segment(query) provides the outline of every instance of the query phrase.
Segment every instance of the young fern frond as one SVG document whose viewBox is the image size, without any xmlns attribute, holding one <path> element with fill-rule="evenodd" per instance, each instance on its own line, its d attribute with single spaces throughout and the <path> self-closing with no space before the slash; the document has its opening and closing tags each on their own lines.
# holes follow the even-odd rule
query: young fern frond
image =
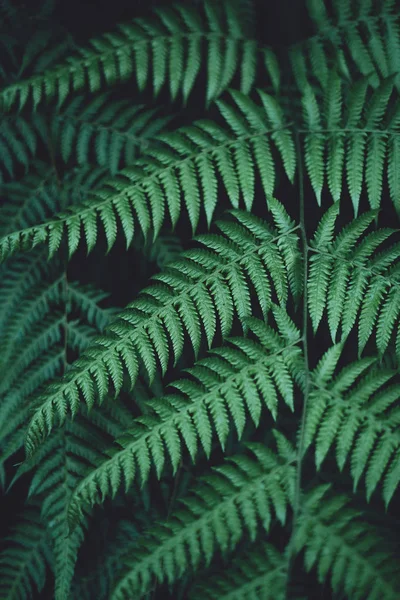
<svg viewBox="0 0 400 600">
<path fill-rule="evenodd" d="M 260 174 L 268 199 L 274 190 L 273 179 L 274 162 L 270 151 L 269 136 L 273 141 L 282 158 L 288 177 L 293 179 L 295 168 L 295 155 L 293 138 L 286 128 L 283 116 L 274 98 L 260 91 L 260 95 L 265 108 L 261 108 L 237 92 L 233 92 L 236 107 L 221 102 L 218 106 L 227 126 L 223 128 L 210 121 L 199 121 L 191 126 L 182 128 L 173 133 L 154 137 L 160 144 L 137 161 L 134 167 L 122 170 L 116 179 L 111 179 L 101 188 L 93 191 L 81 207 L 75 206 L 48 222 L 12 233 L 0 240 L 0 256 L 3 260 L 19 250 L 26 250 L 46 241 L 50 257 L 57 251 L 63 238 L 67 238 L 70 257 L 75 252 L 83 236 L 89 253 L 96 244 L 100 220 L 103 226 L 109 250 L 114 245 L 120 226 L 125 235 L 127 246 L 131 243 L 136 224 L 147 235 L 151 227 L 156 238 L 164 221 L 167 208 L 174 227 L 181 213 L 181 193 L 194 232 L 197 228 L 202 204 L 209 225 L 213 217 L 218 197 L 218 178 L 219 176 L 233 207 L 238 208 L 241 194 L 246 208 L 250 210 L 254 200 L 256 172 Z"/>
<path fill-rule="evenodd" d="M 72 524 L 76 521 L 85 503 L 94 504 L 111 492 L 113 496 L 124 483 L 127 490 L 137 478 L 142 486 L 146 483 L 153 466 L 159 479 L 163 472 L 165 461 L 168 455 L 175 473 L 182 458 L 184 443 L 194 463 L 196 460 L 199 444 L 209 458 L 215 436 L 223 450 L 233 421 L 239 440 L 249 419 L 258 427 L 264 404 L 276 420 L 280 395 L 292 411 L 294 393 L 293 376 L 300 350 L 297 344 L 300 340 L 299 331 L 294 331 L 295 336 L 284 343 L 274 331 L 257 320 L 249 320 L 249 326 L 259 338 L 258 342 L 239 338 L 231 338 L 229 345 L 212 351 L 188 371 L 190 378 L 180 379 L 171 385 L 179 392 L 160 398 L 155 398 L 146 404 L 153 412 L 137 419 L 132 430 L 119 441 L 119 448 L 111 448 L 111 454 L 80 483 L 72 498 L 69 511 Z"/>
<path fill-rule="evenodd" d="M 263 600 L 284 600 L 286 584 L 285 557 L 270 544 L 258 543 L 248 550 L 242 553 L 227 564 L 223 574 L 215 575 L 196 585 L 190 591 L 190 597 L 194 600 L 238 600 L 263 598 Z"/>
<path fill-rule="evenodd" d="M 140 361 L 150 381 L 154 378 L 158 363 L 164 373 L 169 363 L 172 349 L 175 363 L 182 355 L 186 333 L 196 356 L 203 338 L 210 347 L 218 327 L 224 337 L 229 334 L 236 314 L 245 329 L 247 318 L 252 315 L 251 290 L 253 290 L 263 314 L 267 314 L 271 301 L 271 282 L 281 305 L 287 301 L 289 287 L 287 280 L 297 281 L 300 256 L 294 254 L 297 235 L 292 229 L 285 230 L 285 224 L 279 224 L 278 231 L 252 215 L 239 211 L 233 211 L 234 222 L 219 222 L 219 227 L 223 235 L 208 234 L 197 238 L 203 247 L 186 252 L 181 259 L 167 266 L 164 272 L 155 277 L 155 283 L 143 291 L 142 295 L 125 309 L 96 342 L 71 368 L 63 381 L 52 386 L 40 399 L 41 406 L 32 419 L 26 442 L 26 450 L 30 454 L 58 420 L 62 422 L 68 412 L 75 414 L 79 407 L 81 395 L 90 408 L 95 400 L 101 401 L 112 384 L 117 395 L 123 386 L 123 369 L 127 371 L 132 385 L 136 383 Z"/>
<path fill-rule="evenodd" d="M 130 24 L 119 25 L 115 31 L 91 40 L 87 48 L 82 48 L 65 62 L 42 73 L 9 86 L 0 93 L 0 101 L 4 110 L 21 109 L 29 102 L 35 110 L 44 100 L 56 99 L 60 107 L 71 92 L 87 89 L 91 92 L 98 92 L 105 82 L 108 86 L 125 81 L 133 75 L 140 91 L 150 84 L 156 97 L 167 82 L 172 100 L 180 94 L 186 103 L 198 77 L 203 57 L 203 43 L 206 47 L 207 68 L 206 101 L 210 102 L 228 87 L 236 72 L 240 71 L 241 89 L 246 95 L 252 89 L 256 75 L 257 45 L 255 40 L 243 37 L 241 24 L 231 2 L 223 2 L 217 8 L 213 2 L 206 0 L 201 13 L 183 5 L 156 10 L 152 19 L 136 19 Z"/>
<path fill-rule="evenodd" d="M 368 501 L 379 484 L 383 480 L 383 497 L 387 506 L 400 483 L 400 472 L 399 449 L 400 449 L 398 404 L 400 396 L 399 386 L 396 382 L 396 371 L 377 369 L 376 360 L 369 358 L 359 360 L 344 367 L 336 377 L 333 376 L 340 353 L 340 348 L 326 352 L 312 377 L 312 388 L 310 394 L 310 403 L 305 426 L 305 451 L 311 444 L 315 445 L 315 459 L 318 470 L 334 443 L 336 458 L 340 471 L 349 462 L 355 489 L 364 473 L 366 484 L 366 494 Z"/>
<path fill-rule="evenodd" d="M 154 577 L 160 581 L 167 579 L 170 584 L 188 569 L 196 569 L 202 560 L 208 565 L 218 548 L 224 553 L 232 551 L 246 532 L 251 540 L 255 540 L 261 525 L 268 533 L 273 515 L 284 525 L 288 507 L 293 500 L 294 482 L 294 468 L 287 456 L 279 456 L 261 444 L 253 443 L 247 445 L 251 453 L 229 457 L 222 466 L 214 468 L 211 474 L 202 478 L 186 497 L 181 500 L 181 508 L 175 511 L 169 520 L 158 524 L 148 532 L 141 548 L 131 553 L 127 551 L 124 561 L 128 569 L 111 595 L 111 600 L 125 600 L 130 597 L 141 598 L 147 591 Z M 292 449 L 292 462 L 295 455 Z"/>
<path fill-rule="evenodd" d="M 400 329 L 397 325 L 400 312 L 399 262 L 400 254 L 400 244 L 396 242 L 378 252 L 383 243 L 398 231 L 387 228 L 365 233 L 377 214 L 375 211 L 365 213 L 350 223 L 335 238 L 334 228 L 338 213 L 338 206 L 334 205 L 324 215 L 310 244 L 311 251 L 308 284 L 308 299 L 310 315 L 314 331 L 316 331 L 323 316 L 326 312 L 332 340 L 335 341 L 339 326 L 344 337 L 348 337 L 358 321 L 358 347 L 361 354 L 374 330 L 376 331 L 376 345 L 381 355 L 387 350 L 393 333 L 396 332 L 397 340 L 396 345 L 398 357 L 400 360 Z"/>
<path fill-rule="evenodd" d="M 304 563 L 308 573 L 314 566 L 317 570 L 319 582 L 325 582 L 329 574 L 332 589 L 336 594 L 345 593 L 347 598 L 376 600 L 380 599 L 391 600 L 398 598 L 398 565 L 388 547 L 387 542 L 380 537 L 366 521 L 363 513 L 349 506 L 349 498 L 345 496 L 329 494 L 329 485 L 324 485 L 313 489 L 306 497 L 299 527 L 296 532 L 295 543 L 296 552 L 304 551 Z"/>
</svg>

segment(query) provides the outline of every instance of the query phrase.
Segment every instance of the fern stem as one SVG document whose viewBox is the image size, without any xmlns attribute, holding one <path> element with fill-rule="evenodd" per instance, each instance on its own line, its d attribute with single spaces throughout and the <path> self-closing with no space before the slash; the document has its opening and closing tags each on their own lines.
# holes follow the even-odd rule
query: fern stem
<svg viewBox="0 0 400 600">
<path fill-rule="evenodd" d="M 290 599 L 290 582 L 293 569 L 294 557 L 294 549 L 295 535 L 301 508 L 301 490 L 303 459 L 305 443 L 305 426 L 308 401 L 310 387 L 308 347 L 307 339 L 308 335 L 308 296 L 307 291 L 308 269 L 308 257 L 309 249 L 305 221 L 304 185 L 303 166 L 299 136 L 297 133 L 295 139 L 297 156 L 300 206 L 300 233 L 302 242 L 303 262 L 303 293 L 302 336 L 305 378 L 304 383 L 302 412 L 298 436 L 297 455 L 296 480 L 294 496 L 292 529 L 291 536 L 287 548 L 288 562 L 287 564 L 286 597 Z"/>
</svg>

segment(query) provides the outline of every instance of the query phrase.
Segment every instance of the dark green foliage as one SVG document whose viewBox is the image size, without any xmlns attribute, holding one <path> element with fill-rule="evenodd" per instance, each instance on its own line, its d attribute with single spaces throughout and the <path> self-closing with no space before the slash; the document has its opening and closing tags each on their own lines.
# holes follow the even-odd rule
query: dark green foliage
<svg viewBox="0 0 400 600">
<path fill-rule="evenodd" d="M 399 548 L 395 541 L 400 489 L 400 306 L 399 231 L 400 197 L 399 12 L 393 0 L 310 0 L 292 9 L 307 22 L 290 48 L 264 38 L 260 3 L 250 0 L 206 0 L 171 5 L 168 1 L 79 45 L 57 22 L 57 3 L 41 1 L 34 16 L 3 0 L 0 4 L 0 106 L 0 195 L 0 479 L 5 501 L 6 530 L 0 555 L 0 595 L 2 599 L 108 600 L 159 599 L 248 600 L 334 598 L 338 600 L 399 600 Z"/>
</svg>

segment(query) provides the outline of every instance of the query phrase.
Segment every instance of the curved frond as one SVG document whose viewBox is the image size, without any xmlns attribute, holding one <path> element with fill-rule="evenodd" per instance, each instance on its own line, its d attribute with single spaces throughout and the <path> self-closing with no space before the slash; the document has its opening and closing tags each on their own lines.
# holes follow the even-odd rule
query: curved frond
<svg viewBox="0 0 400 600">
<path fill-rule="evenodd" d="M 394 558 L 385 540 L 380 537 L 366 520 L 363 513 L 352 508 L 346 496 L 326 493 L 329 486 L 321 486 L 311 491 L 304 501 L 304 508 L 295 537 L 295 547 L 297 553 L 304 550 L 304 562 L 307 573 L 315 566 L 321 584 L 329 578 L 334 593 L 344 593 L 348 598 L 375 600 L 381 599 L 394 600 L 398 598 L 399 588 L 398 562 Z"/>
<path fill-rule="evenodd" d="M 70 256 L 75 252 L 83 237 L 90 252 L 96 243 L 101 222 L 109 249 L 114 245 L 120 226 L 125 235 L 127 246 L 131 243 L 137 224 L 146 237 L 151 227 L 156 238 L 164 222 L 168 210 L 173 227 L 182 213 L 181 194 L 194 232 L 197 227 L 202 206 L 210 225 L 217 203 L 219 177 L 233 207 L 238 208 L 241 195 L 247 210 L 251 209 L 254 199 L 256 174 L 260 174 L 268 200 L 274 189 L 272 174 L 274 164 L 271 154 L 269 137 L 273 141 L 280 154 L 289 178 L 293 178 L 295 167 L 295 151 L 292 136 L 285 127 L 284 119 L 275 100 L 266 94 L 261 93 L 265 111 L 238 92 L 232 92 L 236 107 L 220 102 L 219 108 L 226 124 L 226 129 L 211 121 L 203 120 L 172 133 L 156 136 L 153 140 L 159 144 L 136 161 L 134 167 L 122 170 L 116 178 L 110 180 L 101 188 L 93 191 L 81 206 L 74 206 L 43 224 L 13 232 L 0 240 L 0 256 L 2 260 L 19 250 L 26 250 L 42 243 L 48 243 L 50 257 L 57 251 L 63 238 L 67 239 Z"/>
<path fill-rule="evenodd" d="M 187 370 L 191 378 L 181 379 L 171 385 L 179 392 L 160 398 L 156 398 L 146 403 L 153 413 L 138 418 L 132 430 L 120 440 L 117 448 L 112 448 L 97 468 L 93 468 L 77 488 L 71 501 L 70 516 L 72 522 L 76 522 L 83 505 L 101 501 L 108 493 L 114 495 L 123 484 L 127 490 L 138 477 L 142 486 L 146 482 L 153 466 L 159 478 L 162 474 L 165 462 L 169 457 L 174 473 L 182 457 L 184 444 L 195 463 L 199 445 L 209 457 L 214 437 L 224 450 L 232 422 L 240 439 L 247 421 L 251 419 L 257 428 L 264 405 L 276 420 L 279 395 L 293 411 L 293 366 L 300 351 L 296 344 L 300 338 L 297 330 L 296 339 L 284 342 L 280 336 L 256 319 L 248 324 L 259 338 L 259 342 L 238 338 L 232 338 L 229 345 L 211 351 L 208 357 L 199 361 L 194 367 Z"/>
<path fill-rule="evenodd" d="M 124 600 L 129 597 L 141 598 L 146 592 L 154 577 L 159 581 L 166 579 L 171 583 L 189 569 L 197 568 L 201 562 L 209 564 L 216 550 L 220 549 L 224 552 L 234 549 L 245 531 L 252 541 L 256 538 L 260 525 L 268 532 L 272 517 L 276 515 L 281 523 L 285 523 L 287 507 L 292 501 L 294 485 L 294 467 L 262 445 L 254 443 L 249 445 L 252 455 L 238 455 L 226 460 L 222 466 L 214 468 L 212 475 L 204 476 L 188 496 L 182 499 L 181 506 L 168 521 L 159 524 L 149 531 L 140 550 L 127 554 L 124 561 L 127 566 L 127 572 L 117 585 L 111 596 L 111 600 Z"/>
<path fill-rule="evenodd" d="M 247 94 L 253 85 L 256 73 L 257 51 L 257 41 L 244 37 L 239 13 L 235 12 L 233 3 L 225 2 L 218 4 L 206 0 L 201 12 L 183 4 L 155 10 L 152 18 L 143 19 L 137 18 L 131 23 L 121 24 L 114 31 L 91 40 L 86 48 L 81 48 L 76 54 L 57 66 L 23 81 L 12 84 L 1 92 L 0 99 L 4 109 L 9 110 L 14 107 L 21 109 L 29 102 L 35 110 L 43 100 L 56 99 L 60 106 L 72 90 L 77 91 L 87 89 L 92 93 L 101 90 L 103 80 L 108 86 L 125 81 L 133 76 L 141 91 L 149 84 L 156 96 L 167 83 L 172 100 L 180 94 L 186 102 L 195 84 L 204 57 L 202 47 L 206 45 L 206 69 L 207 73 L 206 100 L 211 101 L 227 88 L 236 72 L 240 74 L 242 91 Z"/>
<path fill-rule="evenodd" d="M 268 312 L 271 300 L 271 282 L 282 305 L 288 296 L 287 272 L 296 268 L 296 262 L 287 263 L 281 250 L 287 237 L 292 252 L 296 234 L 290 230 L 280 235 L 264 222 L 244 212 L 233 211 L 234 222 L 220 222 L 219 227 L 223 235 L 208 234 L 197 238 L 204 248 L 190 250 L 178 261 L 167 266 L 165 270 L 154 278 L 155 283 L 146 290 L 120 314 L 118 318 L 73 366 L 63 381 L 52 386 L 40 399 L 41 407 L 33 417 L 26 442 L 26 450 L 31 454 L 58 419 L 62 422 L 68 412 L 76 413 L 82 395 L 89 408 L 97 398 L 100 402 L 112 384 L 116 394 L 122 389 L 124 369 L 128 372 L 132 386 L 136 382 L 140 361 L 151 382 L 159 364 L 164 373 L 173 352 L 175 363 L 183 353 L 185 334 L 189 338 L 195 354 L 199 351 L 201 340 L 205 339 L 210 347 L 218 327 L 224 337 L 230 332 L 235 314 L 246 328 L 246 318 L 252 315 L 251 288 L 264 314 Z"/>
</svg>

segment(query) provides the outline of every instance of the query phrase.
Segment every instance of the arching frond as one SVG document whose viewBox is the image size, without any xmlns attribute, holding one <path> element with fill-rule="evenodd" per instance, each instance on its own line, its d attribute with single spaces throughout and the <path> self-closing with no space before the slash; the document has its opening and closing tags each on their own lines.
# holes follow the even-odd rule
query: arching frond
<svg viewBox="0 0 400 600">
<path fill-rule="evenodd" d="M 271 281 L 279 300 L 283 305 L 288 295 L 287 272 L 297 268 L 298 261 L 290 262 L 286 260 L 295 247 L 296 234 L 291 230 L 280 235 L 264 222 L 244 212 L 233 211 L 234 222 L 220 222 L 219 227 L 224 236 L 205 235 L 198 238 L 204 247 L 189 251 L 178 261 L 168 266 L 165 271 L 155 277 L 155 284 L 147 289 L 121 313 L 119 317 L 69 371 L 64 381 L 52 386 L 41 399 L 42 405 L 33 418 L 27 438 L 26 450 L 31 453 L 57 420 L 63 420 L 69 411 L 74 414 L 78 410 L 81 394 L 89 407 L 97 399 L 102 400 L 112 384 L 117 395 L 122 388 L 124 368 L 128 372 L 132 385 L 136 382 L 140 360 L 151 382 L 159 363 L 162 373 L 166 370 L 172 350 L 176 362 L 182 355 L 185 333 L 189 339 L 196 356 L 203 338 L 211 345 L 218 325 L 224 337 L 230 332 L 235 314 L 246 328 L 245 321 L 252 313 L 250 289 L 252 289 L 264 314 L 268 312 L 271 300 Z M 286 245 L 289 249 L 289 253 L 280 252 Z"/>
<path fill-rule="evenodd" d="M 213 350 L 208 357 L 198 362 L 195 367 L 188 370 L 190 378 L 180 379 L 172 385 L 178 392 L 147 402 L 153 413 L 138 418 L 131 432 L 119 441 L 119 447 L 111 449 L 111 455 L 104 457 L 102 464 L 92 470 L 75 491 L 70 507 L 71 520 L 76 521 L 83 505 L 96 503 L 110 493 L 114 495 L 124 483 L 127 490 L 135 479 L 140 479 L 141 486 L 146 483 L 152 465 L 160 478 L 165 462 L 168 456 L 174 470 L 176 470 L 182 457 L 184 443 L 191 457 L 195 461 L 200 444 L 206 455 L 210 455 L 213 439 L 217 438 L 223 450 L 233 422 L 239 439 L 247 421 L 251 419 L 257 428 L 264 405 L 276 419 L 279 395 L 293 411 L 293 399 L 294 391 L 292 367 L 300 351 L 296 344 L 299 340 L 298 330 L 294 340 L 283 342 L 275 332 L 256 319 L 248 323 L 259 338 L 259 342 L 238 338 L 231 338 L 229 346 Z"/>
<path fill-rule="evenodd" d="M 325 213 L 311 242 L 310 266 L 308 284 L 308 303 L 314 331 L 316 331 L 323 315 L 327 312 L 328 322 L 333 341 L 340 326 L 344 337 L 348 336 L 358 321 L 358 337 L 360 355 L 374 330 L 376 331 L 376 345 L 381 354 L 387 350 L 393 333 L 400 339 L 398 320 L 400 313 L 399 261 L 400 255 L 400 247 L 398 242 L 377 252 L 386 240 L 396 232 L 388 228 L 376 230 L 366 235 L 366 230 L 376 216 L 376 212 L 365 213 L 345 227 L 338 236 L 334 237 L 334 227 L 338 209 L 335 205 Z M 400 345 L 397 341 L 397 352 L 400 359 Z"/>
<path fill-rule="evenodd" d="M 266 600 L 284 600 L 285 596 L 286 576 L 285 569 L 286 561 L 284 556 L 269 544 L 258 543 L 256 547 L 244 551 L 226 565 L 222 574 L 212 576 L 194 586 L 190 591 L 190 597 L 194 600 L 240 600 L 262 598 Z"/>
<path fill-rule="evenodd" d="M 312 377 L 313 386 L 311 390 L 305 428 L 305 448 L 314 443 L 316 464 L 319 469 L 334 443 L 337 463 L 341 471 L 349 461 L 355 489 L 365 473 L 366 491 L 368 501 L 380 482 L 383 482 L 383 496 L 387 506 L 400 484 L 400 445 L 398 411 L 400 391 L 395 372 L 388 369 L 378 369 L 374 359 L 362 359 L 343 368 L 335 378 L 334 371 L 340 356 L 340 346 L 328 351 L 321 360 Z"/>
<path fill-rule="evenodd" d="M 281 458 L 264 446 L 254 443 L 249 445 L 252 455 L 238 455 L 226 460 L 222 466 L 214 468 L 212 474 L 201 479 L 188 496 L 181 501 L 181 506 L 169 520 L 159 524 L 149 531 L 140 549 L 131 554 L 127 552 L 124 562 L 128 570 L 111 595 L 111 600 L 124 600 L 129 597 L 141 598 L 146 592 L 154 577 L 159 581 L 166 579 L 171 583 L 188 569 L 196 568 L 201 561 L 208 565 L 217 549 L 225 552 L 234 548 L 245 533 L 254 541 L 260 525 L 268 532 L 274 512 L 281 523 L 285 524 L 287 507 L 292 501 L 294 481 L 294 468 L 286 458 Z"/>
<path fill-rule="evenodd" d="M 51 121 L 53 144 L 59 149 L 62 159 L 67 163 L 74 161 L 83 166 L 89 164 L 93 153 L 97 164 L 115 174 L 122 165 L 127 166 L 131 165 L 138 156 L 140 151 L 146 149 L 151 138 L 155 135 L 173 118 L 169 115 L 163 115 L 159 109 L 134 104 L 129 100 L 114 100 L 109 92 L 95 97 L 91 102 L 85 102 L 85 98 L 81 96 L 76 97 L 62 110 L 56 111 Z"/>
<path fill-rule="evenodd" d="M 290 51 L 293 74 L 297 81 L 300 90 L 309 77 L 313 75 L 324 88 L 329 78 L 329 68 L 333 66 L 338 69 L 342 77 L 351 80 L 360 74 L 368 78 L 371 84 L 375 87 L 386 77 L 396 73 L 396 85 L 399 86 L 398 69 L 400 58 L 400 32 L 398 26 L 398 14 L 395 0 L 382 0 L 378 3 L 362 0 L 356 0 L 350 3 L 345 0 L 333 0 L 331 10 L 324 0 L 307 0 L 308 12 L 314 23 L 315 34 L 292 47 Z"/>
<path fill-rule="evenodd" d="M 150 84 L 156 96 L 168 81 L 170 95 L 174 100 L 179 93 L 186 102 L 195 84 L 203 57 L 202 44 L 206 44 L 207 52 L 206 67 L 207 73 L 206 98 L 208 102 L 216 97 L 227 88 L 236 72 L 240 73 L 242 91 L 247 94 L 253 86 L 256 73 L 257 51 L 257 41 L 243 37 L 242 25 L 232 3 L 224 2 L 218 5 L 206 0 L 201 12 L 183 4 L 155 10 L 152 18 L 143 19 L 137 18 L 132 23 L 121 24 L 112 32 L 91 40 L 87 48 L 80 49 L 74 56 L 41 74 L 9 86 L 0 93 L 0 100 L 5 110 L 15 107 L 22 108 L 29 102 L 36 108 L 44 99 L 56 99 L 60 106 L 72 90 L 77 91 L 87 88 L 91 92 L 98 92 L 102 85 L 102 80 L 109 86 L 134 76 L 140 90 Z"/>
<path fill-rule="evenodd" d="M 156 237 L 166 217 L 167 209 L 174 227 L 181 213 L 181 194 L 193 229 L 196 230 L 202 207 L 210 225 L 216 207 L 219 176 L 233 207 L 238 208 L 241 195 L 247 210 L 251 209 L 254 198 L 256 173 L 260 175 L 268 200 L 274 189 L 274 164 L 271 154 L 269 138 L 273 141 L 280 154 L 289 178 L 293 179 L 295 168 L 295 155 L 293 138 L 285 126 L 284 118 L 275 99 L 271 96 L 261 93 L 264 110 L 241 94 L 232 92 L 236 107 L 220 102 L 219 109 L 226 122 L 226 128 L 222 128 L 210 121 L 198 121 L 194 125 L 182 128 L 173 133 L 157 136 L 158 145 L 135 163 L 135 167 L 122 170 L 117 178 L 111 179 L 101 188 L 93 192 L 80 207 L 75 207 L 40 225 L 13 232 L 0 240 L 0 258 L 4 259 L 19 250 L 26 250 L 46 241 L 51 256 L 58 250 L 63 236 L 67 238 L 70 256 L 75 252 L 82 237 L 86 240 L 88 252 L 96 245 L 100 221 L 104 230 L 109 250 L 114 245 L 120 226 L 125 235 L 127 246 L 131 243 L 136 224 L 147 235 L 151 226 Z"/>
<path fill-rule="evenodd" d="M 386 541 L 380 537 L 366 520 L 362 512 L 356 510 L 350 506 L 349 497 L 328 493 L 329 486 L 321 486 L 312 490 L 304 501 L 304 508 L 295 537 L 296 552 L 304 551 L 304 559 L 305 567 L 308 572 L 315 566 L 321 584 L 329 578 L 334 593 L 343 593 L 350 598 L 374 600 L 382 599 L 389 600 L 397 599 L 399 591 L 399 583 L 398 564 L 390 550 Z"/>
</svg>

